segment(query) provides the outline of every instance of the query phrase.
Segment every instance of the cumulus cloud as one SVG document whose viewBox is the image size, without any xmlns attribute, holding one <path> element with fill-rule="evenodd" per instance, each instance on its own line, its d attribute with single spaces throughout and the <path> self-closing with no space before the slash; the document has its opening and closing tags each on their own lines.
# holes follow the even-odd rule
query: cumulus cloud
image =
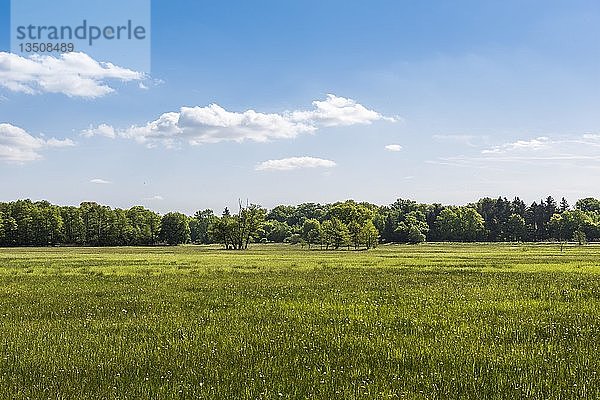
<svg viewBox="0 0 600 400">
<path fill-rule="evenodd" d="M 62 54 L 58 57 L 47 55 L 33 55 L 27 58 L 12 53 L 0 52 L 0 86 L 12 91 L 29 94 L 48 93 L 61 93 L 71 97 L 95 98 L 104 96 L 115 91 L 112 87 L 108 85 L 107 80 L 116 80 L 124 82 L 133 81 L 142 81 L 145 77 L 143 73 L 120 67 L 108 62 L 98 62 L 87 54 L 75 52 Z"/>
<path fill-rule="evenodd" d="M 304 156 L 306 157 L 295 157 L 273 160 L 268 160 L 258 164 L 255 169 L 259 171 L 270 170 L 285 171 L 310 168 L 331 168 L 337 166 L 334 161 L 324 159 Z"/>
<path fill-rule="evenodd" d="M 43 137 L 35 137 L 30 134 L 21 128 L 3 122 L 0 126 L 0 161 L 12 163 L 23 163 L 43 158 L 40 152 L 48 148 L 65 147 L 74 146 L 75 144 L 72 140 L 68 139 L 61 140 L 53 138 L 47 139 Z"/>
<path fill-rule="evenodd" d="M 291 113 L 291 120 L 304 123 L 310 122 L 311 123 L 328 127 L 333 126 L 347 126 L 359 124 L 370 124 L 375 121 L 384 120 L 391 122 L 396 122 L 396 118 L 386 117 L 375 111 L 368 109 L 354 100 L 337 96 L 329 93 L 324 101 L 313 101 L 314 109 L 309 111 L 296 111 Z"/>
<path fill-rule="evenodd" d="M 113 127 L 106 124 L 102 124 L 97 127 L 91 127 L 81 132 L 81 135 L 88 138 L 94 136 L 102 136 L 110 138 L 116 138 L 116 133 Z"/>
<path fill-rule="evenodd" d="M 259 142 L 263 142 L 275 139 L 286 139 L 293 138 L 302 133 L 316 131 L 315 127 L 304 122 L 294 122 L 285 116 L 277 114 L 267 114 L 249 110 L 242 113 L 230 112 L 215 104 L 205 107 L 183 107 L 179 115 L 178 125 L 185 132 L 191 132 L 190 144 L 213 143 L 225 140 L 241 141 L 248 140 Z"/>
<path fill-rule="evenodd" d="M 90 183 L 102 185 L 111 184 L 112 182 L 103 179 L 95 178 L 90 180 Z"/>
<path fill-rule="evenodd" d="M 398 152 L 402 150 L 402 146 L 397 144 L 391 144 L 385 146 L 385 149 L 392 152 Z"/>
<path fill-rule="evenodd" d="M 166 112 L 157 119 L 142 125 L 135 125 L 123 130 L 104 124 L 84 130 L 81 134 L 87 137 L 95 136 L 118 137 L 132 139 L 153 147 L 158 143 L 171 147 L 183 141 L 191 145 L 215 143 L 226 141 L 242 142 L 247 140 L 257 142 L 265 142 L 273 140 L 294 138 L 301 134 L 310 134 L 322 127 L 345 126 L 360 124 L 370 124 L 378 120 L 395 121 L 397 119 L 386 117 L 376 111 L 370 110 L 353 100 L 329 94 L 325 100 L 313 102 L 314 109 L 309 111 L 296 111 L 280 113 L 265 113 L 249 110 L 242 112 L 229 111 L 216 104 L 200 107 L 183 107 L 177 112 Z"/>
</svg>

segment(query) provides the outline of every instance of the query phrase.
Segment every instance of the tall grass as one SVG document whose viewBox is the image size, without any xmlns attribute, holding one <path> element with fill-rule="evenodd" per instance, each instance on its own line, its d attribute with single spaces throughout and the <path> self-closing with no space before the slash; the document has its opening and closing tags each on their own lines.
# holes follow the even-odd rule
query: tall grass
<svg viewBox="0 0 600 400">
<path fill-rule="evenodd" d="M 84 399 L 89 398 L 278 398 L 537 399 L 600 398 L 600 247 L 569 248 L 562 254 L 558 246 L 464 245 L 429 245 L 425 246 L 386 246 L 370 252 L 327 252 L 303 250 L 285 246 L 261 246 L 244 253 L 226 252 L 210 247 L 82 249 L 0 249 L 0 398 Z"/>
</svg>

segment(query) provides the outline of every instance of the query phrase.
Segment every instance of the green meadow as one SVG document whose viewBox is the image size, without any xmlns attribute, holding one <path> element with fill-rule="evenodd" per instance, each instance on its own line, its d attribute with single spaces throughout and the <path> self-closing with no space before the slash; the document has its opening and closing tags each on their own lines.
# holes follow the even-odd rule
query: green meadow
<svg viewBox="0 0 600 400">
<path fill-rule="evenodd" d="M 323 251 L 292 246 L 257 245 L 244 252 L 225 251 L 215 247 L 191 246 L 135 248 L 28 248 L 0 249 L 0 398 L 5 399 L 287 399 L 323 398 L 328 399 L 600 399 L 600 246 L 566 246 L 562 252 L 559 245 L 428 244 L 416 246 L 384 246 L 368 251 Z"/>
</svg>

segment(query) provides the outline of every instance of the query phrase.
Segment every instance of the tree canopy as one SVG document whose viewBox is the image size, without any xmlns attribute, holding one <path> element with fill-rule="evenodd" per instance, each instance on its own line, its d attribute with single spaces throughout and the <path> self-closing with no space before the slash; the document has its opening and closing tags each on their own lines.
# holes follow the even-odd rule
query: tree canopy
<svg viewBox="0 0 600 400">
<path fill-rule="evenodd" d="M 378 205 L 350 200 L 331 204 L 306 203 L 293 206 L 281 205 L 268 210 L 254 204 L 240 205 L 236 214 L 226 208 L 219 216 L 209 209 L 200 210 L 190 217 L 175 211 L 162 216 L 141 206 L 125 209 L 113 208 L 93 202 L 85 202 L 77 206 L 60 206 L 44 201 L 19 200 L 0 204 L 0 246 L 47 246 L 58 245 L 81 246 L 116 246 L 194 243 L 199 244 L 221 243 L 225 248 L 241 250 L 248 248 L 249 244 L 261 242 L 294 243 L 327 249 L 352 248 L 371 248 L 380 243 L 413 243 L 444 241 L 518 241 L 573 240 L 579 242 L 600 240 L 600 200 L 589 198 L 578 200 L 573 209 L 564 198 L 558 203 L 550 196 L 528 206 L 519 197 L 512 200 L 501 197 L 481 199 L 475 203 L 462 206 L 445 206 L 437 203 L 423 204 L 410 200 L 400 199 L 389 205 Z"/>
</svg>

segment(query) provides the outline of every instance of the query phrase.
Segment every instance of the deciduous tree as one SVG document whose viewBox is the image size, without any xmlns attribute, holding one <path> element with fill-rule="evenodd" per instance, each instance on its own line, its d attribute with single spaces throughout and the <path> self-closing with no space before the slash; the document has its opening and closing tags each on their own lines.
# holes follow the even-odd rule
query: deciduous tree
<svg viewBox="0 0 600 400">
<path fill-rule="evenodd" d="M 186 243 L 190 240 L 190 231 L 187 217 L 183 214 L 175 212 L 166 214 L 162 217 L 160 229 L 160 239 L 170 245 L 174 245 Z"/>
</svg>

